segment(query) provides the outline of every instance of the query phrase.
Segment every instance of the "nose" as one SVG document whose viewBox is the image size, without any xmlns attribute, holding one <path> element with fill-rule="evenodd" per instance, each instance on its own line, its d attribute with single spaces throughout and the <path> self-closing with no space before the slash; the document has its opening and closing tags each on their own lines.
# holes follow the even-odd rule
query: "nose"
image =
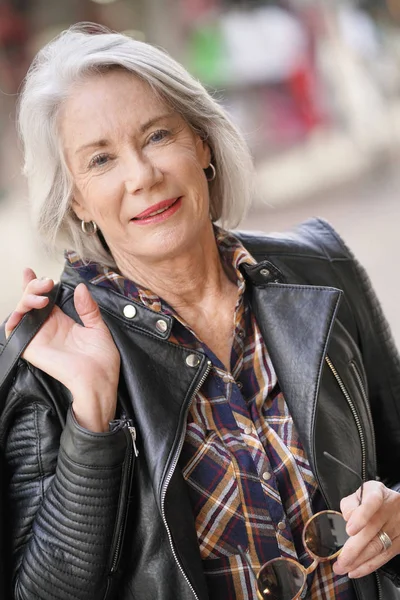
<svg viewBox="0 0 400 600">
<path fill-rule="evenodd" d="M 126 163 L 125 188 L 127 193 L 132 195 L 139 194 L 144 191 L 146 192 L 162 181 L 163 177 L 163 173 L 157 166 L 148 156 L 142 155 L 139 156 L 132 153 Z"/>
</svg>

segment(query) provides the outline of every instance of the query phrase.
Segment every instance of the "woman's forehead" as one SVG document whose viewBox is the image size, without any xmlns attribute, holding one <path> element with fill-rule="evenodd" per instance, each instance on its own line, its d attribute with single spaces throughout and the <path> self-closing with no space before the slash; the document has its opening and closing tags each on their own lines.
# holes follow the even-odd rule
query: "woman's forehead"
<svg viewBox="0 0 400 600">
<path fill-rule="evenodd" d="M 72 88 L 60 114 L 60 127 L 62 139 L 66 148 L 74 151 L 80 145 L 90 143 L 90 138 L 96 133 L 106 137 L 122 132 L 129 127 L 131 134 L 142 134 L 149 124 L 155 123 L 158 119 L 179 118 L 178 114 L 144 81 L 132 74 L 119 70 L 105 73 L 95 74 L 87 78 Z"/>
<path fill-rule="evenodd" d="M 68 95 L 68 99 L 74 99 L 79 103 L 84 99 L 100 101 L 113 101 L 114 103 L 119 100 L 122 104 L 128 101 L 134 102 L 137 106 L 166 106 L 166 102 L 158 92 L 147 82 L 135 74 L 123 69 L 111 69 L 111 70 L 89 73 L 81 80 L 72 85 Z"/>
</svg>

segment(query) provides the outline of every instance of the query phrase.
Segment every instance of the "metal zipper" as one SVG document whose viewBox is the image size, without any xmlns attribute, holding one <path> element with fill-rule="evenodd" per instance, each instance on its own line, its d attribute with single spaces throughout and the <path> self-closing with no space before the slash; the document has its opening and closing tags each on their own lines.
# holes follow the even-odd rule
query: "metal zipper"
<svg viewBox="0 0 400 600">
<path fill-rule="evenodd" d="M 123 533 L 126 517 L 128 501 L 126 501 L 124 509 L 124 514 L 122 519 L 121 524 L 116 543 L 110 572 L 114 573 L 118 561 Z M 131 420 L 127 420 L 125 426 L 128 430 L 131 436 L 132 440 L 132 445 L 128 463 L 127 472 L 127 477 L 129 477 L 132 468 L 133 458 L 133 453 L 137 458 L 138 452 L 136 445 L 136 430 Z"/>
<path fill-rule="evenodd" d="M 327 355 L 325 359 L 339 386 L 352 412 L 358 430 L 362 452 L 362 478 L 365 483 L 366 480 L 366 446 L 364 434 L 361 426 L 361 422 L 356 409 L 347 390 L 341 378 L 329 357 Z M 366 408 L 371 419 L 372 424 L 372 417 L 369 406 L 366 391 L 362 381 L 361 376 L 355 363 L 352 360 L 351 364 L 361 389 Z M 382 600 L 382 587 L 378 572 L 376 570 L 374 573 L 376 579 L 378 592 L 378 600 Z M 375 436 L 373 431 L 374 448 L 375 446 Z"/>
<path fill-rule="evenodd" d="M 171 534 L 165 515 L 165 506 L 164 506 L 167 489 L 177 464 L 181 449 L 183 444 L 186 431 L 184 427 L 181 435 L 178 446 L 169 471 L 164 483 L 161 494 L 161 512 L 163 521 L 166 528 L 171 549 L 176 563 L 179 569 L 193 594 L 196 600 L 200 600 L 197 595 L 184 570 L 179 561 L 174 548 Z M 206 379 L 211 369 L 212 364 L 210 360 L 207 361 L 206 369 L 195 389 L 186 408 L 185 415 L 185 420 L 186 422 L 187 415 L 194 398 Z"/>
<path fill-rule="evenodd" d="M 382 600 L 383 596 L 382 595 L 382 585 L 380 579 L 379 573 L 376 570 L 374 573 L 376 577 L 378 592 L 378 600 Z"/>
<path fill-rule="evenodd" d="M 366 444 L 364 434 L 362 429 L 361 422 L 354 404 L 340 376 L 334 366 L 332 362 L 328 356 L 326 356 L 325 359 L 341 390 L 349 406 L 356 424 L 359 435 L 362 453 L 362 479 L 365 483 L 366 479 Z"/>
<path fill-rule="evenodd" d="M 139 453 L 139 452 L 136 445 L 137 436 L 136 432 L 136 428 L 128 423 L 127 426 L 128 429 L 131 435 L 133 448 L 135 456 L 136 457 L 138 457 Z"/>
<path fill-rule="evenodd" d="M 359 370 L 354 360 L 350 362 L 350 363 L 360 387 L 364 401 L 367 412 L 370 420 L 371 426 L 372 440 L 373 438 L 374 456 L 375 454 L 376 445 L 375 436 L 375 431 L 374 431 L 372 415 L 369 403 L 368 398 L 367 392 L 365 387 Z"/>
</svg>

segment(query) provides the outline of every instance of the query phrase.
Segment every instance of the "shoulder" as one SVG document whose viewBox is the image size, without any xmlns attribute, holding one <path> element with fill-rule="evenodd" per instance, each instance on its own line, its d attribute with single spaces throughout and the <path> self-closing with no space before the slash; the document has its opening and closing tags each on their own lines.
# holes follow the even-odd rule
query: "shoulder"
<svg viewBox="0 0 400 600">
<path fill-rule="evenodd" d="M 339 314 L 340 319 L 350 333 L 356 338 L 358 334 L 355 327 L 356 313 L 360 313 L 360 307 L 365 306 L 367 297 L 371 296 L 371 288 L 369 280 L 365 272 L 343 240 L 330 224 L 322 219 L 314 218 L 303 223 L 287 233 L 267 235 L 240 232 L 238 236 L 241 241 L 258 262 L 267 260 L 279 270 L 285 283 L 292 284 L 332 287 L 343 291 L 343 300 L 340 307 Z M 378 303 L 374 300 L 374 307 Z"/>
<path fill-rule="evenodd" d="M 235 234 L 256 260 L 263 260 L 267 256 L 271 258 L 275 256 L 282 258 L 286 256 L 301 259 L 318 259 L 328 261 L 341 261 L 352 260 L 353 256 L 340 236 L 328 222 L 320 218 L 312 218 L 302 223 L 292 230 L 282 233 L 263 234 L 258 232 L 237 231 Z"/>
</svg>

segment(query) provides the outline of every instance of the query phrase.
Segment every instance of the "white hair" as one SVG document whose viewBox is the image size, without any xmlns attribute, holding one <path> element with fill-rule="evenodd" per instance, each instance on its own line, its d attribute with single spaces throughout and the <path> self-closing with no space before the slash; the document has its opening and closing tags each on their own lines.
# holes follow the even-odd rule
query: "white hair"
<svg viewBox="0 0 400 600">
<path fill-rule="evenodd" d="M 59 110 L 76 83 L 96 73 L 115 68 L 121 68 L 145 80 L 160 97 L 183 117 L 186 121 L 210 146 L 216 177 L 209 184 L 211 219 L 228 228 L 236 227 L 242 218 L 253 194 L 254 168 L 247 144 L 226 113 L 199 82 L 165 52 L 151 45 L 94 24 L 82 23 L 70 27 L 38 52 L 27 74 L 19 101 L 18 126 L 24 149 L 24 173 L 27 178 L 33 222 L 46 246 L 53 250 L 60 247 L 75 249 L 82 258 L 115 267 L 113 258 L 97 235 L 89 236 L 83 233 L 80 222 L 72 209 L 73 180 L 65 161 L 60 141 L 58 121 Z"/>
</svg>

